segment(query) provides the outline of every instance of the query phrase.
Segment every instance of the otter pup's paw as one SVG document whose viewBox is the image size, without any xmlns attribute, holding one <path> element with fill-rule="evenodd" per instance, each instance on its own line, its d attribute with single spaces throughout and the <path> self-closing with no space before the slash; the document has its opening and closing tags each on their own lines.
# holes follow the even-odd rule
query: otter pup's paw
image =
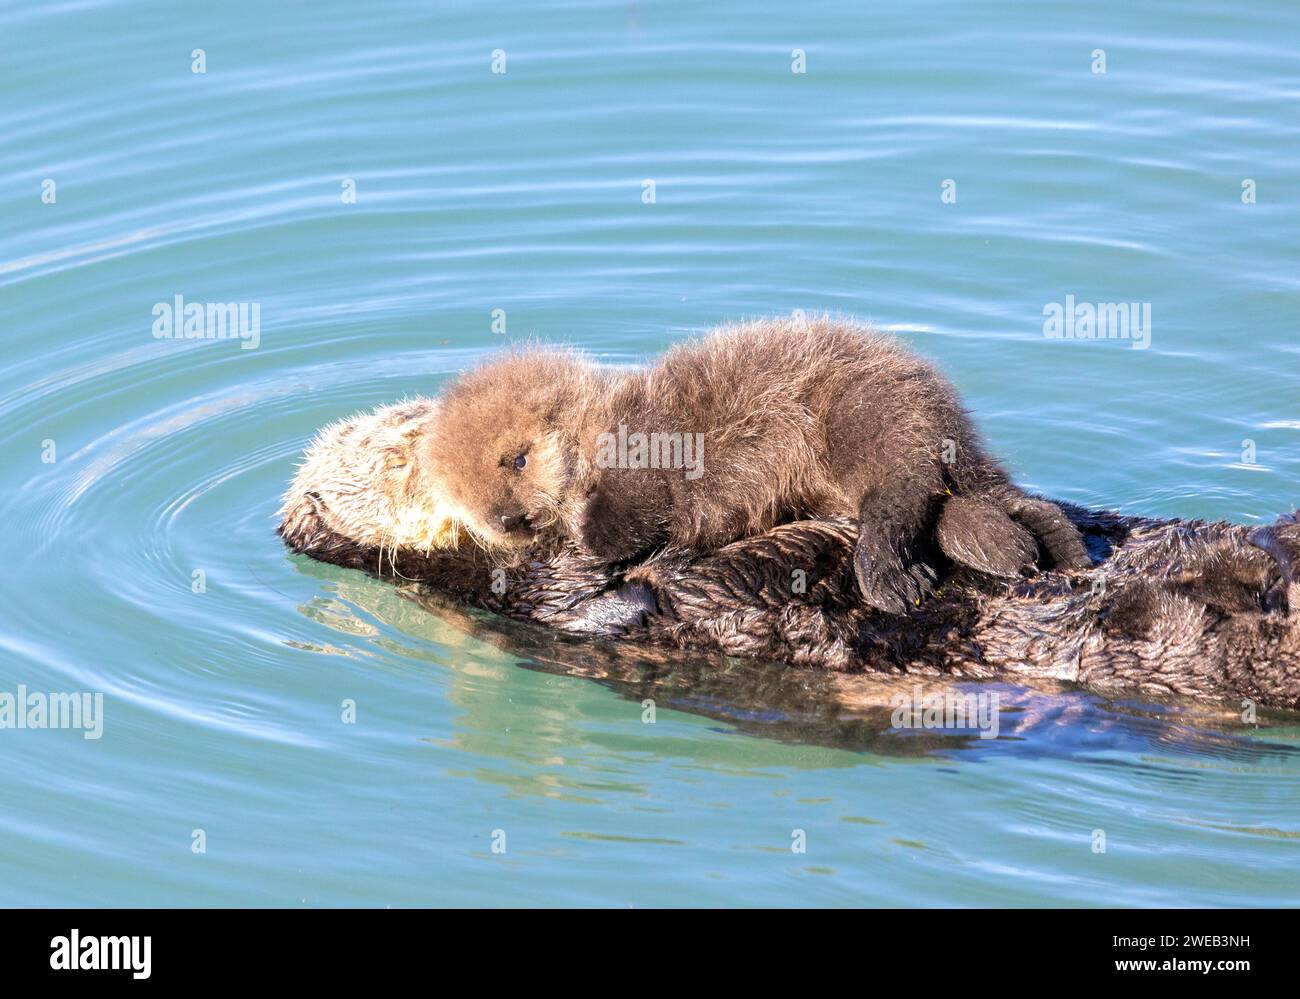
<svg viewBox="0 0 1300 999">
<path fill-rule="evenodd" d="M 865 603 L 872 607 L 890 614 L 903 615 L 910 613 L 926 597 L 933 593 L 937 577 L 934 567 L 901 544 L 897 549 L 865 536 L 860 536 L 854 551 L 854 569 L 859 588 Z"/>
<path fill-rule="evenodd" d="M 626 472 L 623 476 L 609 474 L 589 492 L 581 517 L 578 530 L 580 542 L 589 553 L 609 563 L 625 562 L 649 551 L 662 541 L 659 523 L 658 495 L 643 475 L 639 481 L 629 478 Z"/>
<path fill-rule="evenodd" d="M 637 552 L 628 550 L 627 537 L 627 526 L 608 490 L 597 489 L 588 497 L 580 524 L 580 541 L 584 548 L 593 555 L 610 562 L 620 561 L 634 556 Z"/>
<path fill-rule="evenodd" d="M 1077 527 L 1057 504 L 1014 491 L 1007 501 L 1007 512 L 1034 535 L 1043 548 L 1053 568 L 1068 571 L 1089 569 L 1093 565 L 1082 536 Z"/>
<path fill-rule="evenodd" d="M 956 495 L 946 501 L 936 531 L 941 550 L 953 561 L 985 574 L 1003 578 L 1018 578 L 1035 570 L 1038 555 L 1038 545 L 1033 535 L 1014 521 L 998 502 L 987 496 L 972 497 Z"/>
<path fill-rule="evenodd" d="M 1279 569 L 1280 579 L 1267 596 L 1269 600 L 1277 609 L 1294 614 L 1300 612 L 1300 513 L 1280 517 L 1276 524 L 1253 529 L 1248 536 L 1249 543 L 1271 555 Z"/>
</svg>

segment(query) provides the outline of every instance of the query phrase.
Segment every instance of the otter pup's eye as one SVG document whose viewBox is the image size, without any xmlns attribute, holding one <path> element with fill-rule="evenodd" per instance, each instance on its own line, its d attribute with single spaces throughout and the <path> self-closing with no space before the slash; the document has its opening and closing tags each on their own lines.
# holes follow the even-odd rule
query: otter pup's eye
<svg viewBox="0 0 1300 999">
<path fill-rule="evenodd" d="M 516 456 L 513 463 L 516 470 L 522 470 L 527 465 L 527 458 L 525 454 L 521 454 Z"/>
</svg>

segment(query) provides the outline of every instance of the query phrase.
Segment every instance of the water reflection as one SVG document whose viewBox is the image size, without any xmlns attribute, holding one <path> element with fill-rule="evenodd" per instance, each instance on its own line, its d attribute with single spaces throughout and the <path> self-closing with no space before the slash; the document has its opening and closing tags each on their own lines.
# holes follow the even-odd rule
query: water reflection
<svg viewBox="0 0 1300 999">
<path fill-rule="evenodd" d="M 886 674 L 849 675 L 732 658 L 715 653 L 657 648 L 570 636 L 537 625 L 465 608 L 416 586 L 398 586 L 295 556 L 300 569 L 334 580 L 338 597 L 411 637 L 430 642 L 451 653 L 437 658 L 454 668 L 452 700 L 471 711 L 494 715 L 469 720 L 468 727 L 476 731 L 499 729 L 502 719 L 484 707 L 483 675 L 520 667 L 538 673 L 587 679 L 635 704 L 639 713 L 651 701 L 656 711 L 670 710 L 711 719 L 735 731 L 768 740 L 860 754 L 819 757 L 817 766 L 865 764 L 871 756 L 902 758 L 961 753 L 963 759 L 980 760 L 1007 753 L 1073 758 L 1112 754 L 1130 757 L 1125 765 L 1142 765 L 1131 756 L 1154 753 L 1262 763 L 1266 755 L 1300 774 L 1300 728 L 1291 714 L 1260 714 L 1257 725 L 1244 725 L 1234 705 L 1108 697 L 1062 684 L 1043 683 L 1031 688 L 1019 684 L 962 682 Z M 899 705 L 951 696 L 995 705 L 994 726 L 969 725 L 959 730 L 925 727 L 899 728 Z M 510 713 L 511 725 L 563 727 L 570 719 L 516 711 Z M 363 633 L 365 624 L 351 619 L 337 626 L 344 633 Z M 564 737 L 553 730 L 542 742 L 550 745 Z M 472 697 L 456 696 L 467 684 L 475 689 Z M 404 648 L 403 653 L 426 659 L 418 649 Z M 303 610 L 324 620 L 320 608 Z M 506 656 L 475 648 L 480 643 Z"/>
</svg>

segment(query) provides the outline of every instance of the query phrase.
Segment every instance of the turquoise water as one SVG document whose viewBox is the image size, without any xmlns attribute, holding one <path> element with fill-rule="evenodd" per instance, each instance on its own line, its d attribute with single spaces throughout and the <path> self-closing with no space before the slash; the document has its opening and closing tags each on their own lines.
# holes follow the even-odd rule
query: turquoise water
<svg viewBox="0 0 1300 999">
<path fill-rule="evenodd" d="M 1242 905 L 1300 903 L 1300 730 L 1292 716 L 1249 730 L 1162 706 L 1004 687 L 1002 739 L 916 742 L 879 734 L 880 718 L 853 705 L 871 691 L 748 664 L 619 662 L 529 629 L 418 609 L 386 583 L 286 555 L 274 534 L 278 498 L 314 428 L 363 408 L 438 389 L 455 370 L 512 339 L 569 340 L 614 363 L 636 361 L 716 321 L 796 309 L 846 311 L 898 332 L 958 382 L 991 441 L 1025 484 L 1062 498 L 1138 513 L 1268 521 L 1300 499 L 1299 9 L 1294 4 L 1106 3 L 974 5 L 564 3 L 547 5 L 70 3 L 0 5 L 0 331 L 0 515 L 6 531 L 0 689 L 102 692 L 103 732 L 0 730 L 0 903 L 91 905 L 759 904 Z M 1150 303 L 1150 345 L 1045 338 L 1042 310 L 1066 299 Z M 153 308 L 175 299 L 259 304 L 260 341 L 155 339 Z M 642 724 L 643 698 L 659 703 L 655 724 Z"/>
</svg>

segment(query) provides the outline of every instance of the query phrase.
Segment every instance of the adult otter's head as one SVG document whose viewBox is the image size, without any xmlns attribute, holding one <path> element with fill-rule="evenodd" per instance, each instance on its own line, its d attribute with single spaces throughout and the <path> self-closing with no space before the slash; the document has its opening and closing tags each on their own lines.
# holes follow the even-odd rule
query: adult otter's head
<svg viewBox="0 0 1300 999">
<path fill-rule="evenodd" d="M 459 378 L 441 397 L 437 417 L 427 424 L 424 456 L 427 472 L 457 508 L 458 518 L 480 542 L 490 546 L 520 548 L 555 526 L 567 532 L 584 489 L 579 486 L 585 464 L 579 452 L 580 431 L 599 395 L 600 376 L 573 354 L 530 347 L 497 359 Z"/>
</svg>

